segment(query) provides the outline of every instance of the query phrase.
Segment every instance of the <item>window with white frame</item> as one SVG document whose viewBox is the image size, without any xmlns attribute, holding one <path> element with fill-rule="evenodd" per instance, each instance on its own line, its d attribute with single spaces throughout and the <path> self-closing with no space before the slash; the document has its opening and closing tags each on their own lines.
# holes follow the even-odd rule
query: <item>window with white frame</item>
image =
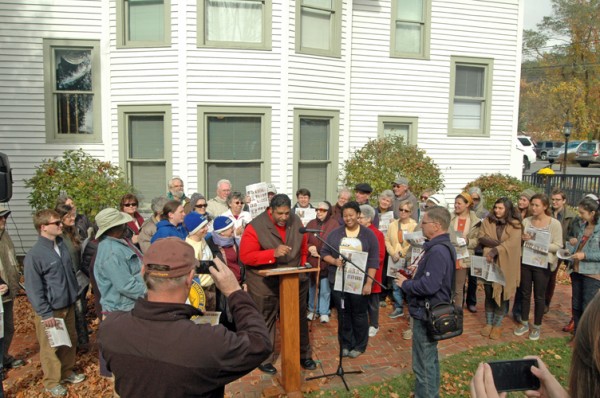
<svg viewBox="0 0 600 398">
<path fill-rule="evenodd" d="M 451 83 L 449 121 L 449 135 L 489 135 L 491 105 L 493 60 L 476 58 L 460 57 L 452 57 L 451 66 Z"/>
<path fill-rule="evenodd" d="M 149 208 L 152 198 L 163 195 L 167 190 L 167 182 L 171 175 L 172 162 L 171 157 L 171 105 L 137 105 L 133 106 L 118 106 L 120 149 L 120 162 L 129 181 L 139 193 L 145 208 Z"/>
<path fill-rule="evenodd" d="M 170 0 L 117 0 L 117 47 L 152 47 L 169 46 L 171 43 L 171 29 Z"/>
<path fill-rule="evenodd" d="M 294 114 L 294 168 L 295 182 L 294 191 L 300 188 L 308 188 L 311 192 L 311 200 L 320 201 L 335 197 L 338 169 L 339 112 L 307 109 L 295 109 Z"/>
<path fill-rule="evenodd" d="M 198 12 L 197 45 L 201 47 L 236 48 L 271 50 L 271 42 L 272 0 L 197 0 Z"/>
<path fill-rule="evenodd" d="M 228 178 L 232 183 L 233 189 L 243 191 L 247 185 L 265 181 L 270 176 L 269 169 L 271 118 L 271 109 L 255 107 L 212 107 L 198 106 L 199 134 L 198 140 L 199 168 L 199 186 L 212 198 L 215 194 L 217 181 Z"/>
<path fill-rule="evenodd" d="M 327 56 L 339 57 L 341 53 L 341 24 L 342 0 L 296 0 L 296 52 L 303 53 Z"/>
<path fill-rule="evenodd" d="M 44 39 L 43 44 L 46 128 L 47 140 L 51 142 L 85 143 L 101 142 L 100 83 L 100 76 L 99 41 L 79 40 L 64 40 Z"/>
<path fill-rule="evenodd" d="M 392 0 L 392 7 L 391 30 L 391 57 L 418 58 L 429 58 L 430 22 L 430 18 L 431 0 Z"/>
<path fill-rule="evenodd" d="M 418 117 L 387 116 L 378 116 L 378 136 L 380 137 L 399 136 L 403 138 L 404 142 L 410 145 L 417 145 L 418 123 Z"/>
</svg>

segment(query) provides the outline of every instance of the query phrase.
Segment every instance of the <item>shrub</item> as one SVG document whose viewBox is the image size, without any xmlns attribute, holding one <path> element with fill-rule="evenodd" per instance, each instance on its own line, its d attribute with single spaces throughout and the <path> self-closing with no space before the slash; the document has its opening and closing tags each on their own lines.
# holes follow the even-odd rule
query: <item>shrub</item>
<svg viewBox="0 0 600 398">
<path fill-rule="evenodd" d="M 108 162 L 102 161 L 92 157 L 81 149 L 77 150 L 67 150 L 63 153 L 62 158 L 47 159 L 43 160 L 42 164 L 36 167 L 34 176 L 30 179 L 25 181 L 25 187 L 32 189 L 29 198 L 29 205 L 36 210 L 55 207 L 57 199 L 61 194 L 66 194 L 72 197 L 77 206 L 78 212 L 85 214 L 93 220 L 96 214 L 105 207 L 117 207 L 121 198 L 125 194 L 134 192 L 133 187 L 126 181 L 120 168 Z"/>
<path fill-rule="evenodd" d="M 465 186 L 465 190 L 473 186 L 478 186 L 482 191 L 485 202 L 484 204 L 487 209 L 491 209 L 495 201 L 501 197 L 506 197 L 510 198 L 515 206 L 517 206 L 517 202 L 520 193 L 526 189 L 532 189 L 537 192 L 541 192 L 538 188 L 526 182 L 524 182 L 516 178 L 505 174 L 497 173 L 483 175 L 479 177 Z"/>
<path fill-rule="evenodd" d="M 394 136 L 370 140 L 365 146 L 358 150 L 343 165 L 345 176 L 342 181 L 345 186 L 352 188 L 358 183 L 367 182 L 373 187 L 375 195 L 386 189 L 391 189 L 392 182 L 398 174 L 405 176 L 409 181 L 410 190 L 417 195 L 426 188 L 432 188 L 440 192 L 444 187 L 442 175 L 439 168 L 430 157 L 426 155 L 424 150 L 412 145 L 407 145 L 401 137 Z"/>
</svg>

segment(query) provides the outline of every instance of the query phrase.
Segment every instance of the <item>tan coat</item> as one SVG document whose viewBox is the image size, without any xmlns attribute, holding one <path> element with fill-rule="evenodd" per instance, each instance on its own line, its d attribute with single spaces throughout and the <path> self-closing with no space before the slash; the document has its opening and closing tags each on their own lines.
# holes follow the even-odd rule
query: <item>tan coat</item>
<svg viewBox="0 0 600 398">
<path fill-rule="evenodd" d="M 474 255 L 474 250 L 477 246 L 479 233 L 481 222 L 474 211 L 470 211 L 468 221 L 468 233 L 463 237 L 467 239 L 467 248 L 469 252 L 469 257 L 458 260 L 459 266 L 461 268 L 469 268 L 471 262 L 470 257 Z M 450 238 L 452 243 L 456 245 L 457 234 L 456 229 L 458 218 L 458 216 L 453 212 L 450 224 Z"/>
<path fill-rule="evenodd" d="M 500 307 L 502 301 L 509 300 L 516 290 L 520 283 L 521 245 L 521 236 L 522 232 L 521 228 L 510 224 L 505 227 L 500 239 L 500 243 L 496 248 L 498 255 L 496 259 L 496 263 L 503 272 L 505 280 L 505 287 L 497 283 L 493 283 L 493 298 Z M 478 237 L 487 237 L 498 241 L 495 223 L 490 222 L 488 217 L 482 223 Z M 484 247 L 484 256 L 488 254 L 491 249 L 490 247 Z"/>
<path fill-rule="evenodd" d="M 398 238 L 398 229 L 400 225 L 403 233 L 409 233 L 414 231 L 418 224 L 414 219 L 410 219 L 408 223 L 404 224 L 399 224 L 399 220 L 395 220 L 389 224 L 388 230 L 385 236 L 385 242 L 386 250 L 390 256 L 396 255 L 399 251 L 401 253 L 401 257 L 405 257 L 411 245 L 406 241 L 400 242 Z"/>
</svg>

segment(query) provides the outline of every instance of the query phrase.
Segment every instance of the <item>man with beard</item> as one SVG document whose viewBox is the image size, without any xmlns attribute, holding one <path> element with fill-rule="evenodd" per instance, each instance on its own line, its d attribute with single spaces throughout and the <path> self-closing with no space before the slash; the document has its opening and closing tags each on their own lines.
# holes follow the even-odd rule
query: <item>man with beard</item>
<svg viewBox="0 0 600 398">
<path fill-rule="evenodd" d="M 184 192 L 184 184 L 182 179 L 178 177 L 173 177 L 169 182 L 168 187 L 169 191 L 167 194 L 167 198 L 170 200 L 176 200 L 180 201 L 183 206 L 188 202 L 188 198 L 186 196 Z"/>
</svg>

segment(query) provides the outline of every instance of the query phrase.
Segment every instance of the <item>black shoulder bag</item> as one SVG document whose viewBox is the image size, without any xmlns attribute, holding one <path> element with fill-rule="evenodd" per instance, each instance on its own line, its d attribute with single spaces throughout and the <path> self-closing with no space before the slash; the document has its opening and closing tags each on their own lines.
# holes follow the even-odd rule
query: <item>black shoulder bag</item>
<svg viewBox="0 0 600 398">
<path fill-rule="evenodd" d="M 443 243 L 449 249 L 451 256 L 453 265 L 452 270 L 451 301 L 449 303 L 441 302 L 431 308 L 429 300 L 425 299 L 425 306 L 426 310 L 428 331 L 431 338 L 436 341 L 448 339 L 461 335 L 463 332 L 463 312 L 462 305 L 456 305 L 453 299 L 455 290 L 455 268 L 456 258 L 454 250 L 451 244 Z"/>
</svg>

